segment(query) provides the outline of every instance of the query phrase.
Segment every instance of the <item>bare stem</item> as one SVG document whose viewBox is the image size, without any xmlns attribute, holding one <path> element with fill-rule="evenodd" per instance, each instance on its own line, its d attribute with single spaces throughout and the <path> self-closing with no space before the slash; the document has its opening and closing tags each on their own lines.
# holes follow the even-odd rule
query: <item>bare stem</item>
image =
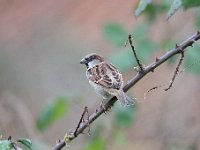
<svg viewBox="0 0 200 150">
<path fill-rule="evenodd" d="M 132 50 L 137 63 L 140 69 L 140 71 L 143 71 L 143 67 L 142 64 L 141 64 L 139 59 L 136 53 L 135 48 L 133 44 L 133 42 L 131 34 L 128 36 L 128 39 Z"/>
<path fill-rule="evenodd" d="M 156 68 L 166 61 L 170 58 L 179 53 L 181 48 L 183 51 L 188 47 L 193 45 L 192 44 L 196 41 L 200 39 L 200 33 L 199 31 L 184 41 L 178 46 L 180 47 L 176 47 L 167 52 L 162 56 L 160 58 L 156 59 L 157 60 L 144 68 L 142 72 L 138 72 L 136 76 L 135 76 L 131 79 L 128 82 L 123 88 L 124 91 L 126 92 L 132 87 L 146 75 L 151 72 Z M 76 138 L 79 134 L 83 132 L 84 129 L 88 127 L 88 124 L 90 124 L 100 116 L 104 113 L 104 108 L 100 107 L 98 107 L 94 113 L 90 115 L 88 121 L 83 122 L 77 130 L 76 133 L 76 137 L 75 135 L 70 138 L 70 142 L 71 141 Z M 63 139 L 52 148 L 52 150 L 59 150 L 63 148 L 66 144 L 64 139 Z M 110 99 L 110 100 L 105 106 L 105 108 L 109 108 L 117 101 L 116 97 L 114 97 Z"/>
<path fill-rule="evenodd" d="M 81 116 L 81 119 L 80 119 L 78 124 L 74 132 L 74 136 L 76 137 L 77 136 L 77 132 L 79 128 L 81 123 L 84 122 L 84 117 L 86 112 L 88 112 L 88 108 L 86 107 L 85 107 L 83 112 Z"/>
<path fill-rule="evenodd" d="M 165 89 L 163 90 L 167 91 L 172 88 L 173 82 L 174 84 L 175 79 L 179 72 L 179 69 L 183 61 L 184 56 L 184 52 L 181 52 L 181 57 L 178 64 L 176 68 L 173 76 L 168 87 Z"/>
</svg>

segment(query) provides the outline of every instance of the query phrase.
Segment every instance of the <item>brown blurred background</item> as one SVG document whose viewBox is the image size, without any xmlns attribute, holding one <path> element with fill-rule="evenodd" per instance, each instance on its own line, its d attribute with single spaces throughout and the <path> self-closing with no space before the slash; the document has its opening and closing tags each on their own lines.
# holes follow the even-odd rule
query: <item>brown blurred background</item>
<svg viewBox="0 0 200 150">
<path fill-rule="evenodd" d="M 100 99 L 90 87 L 85 76 L 85 68 L 79 64 L 80 59 L 86 54 L 91 52 L 95 52 L 107 57 L 113 54 L 116 48 L 109 43 L 105 38 L 102 31 L 105 24 L 111 22 L 116 22 L 121 24 L 129 31 L 144 21 L 144 16 L 135 19 L 133 12 L 138 1 L 107 0 L 109 1 L 94 0 L 56 0 L 33 1 L 17 0 L 1 0 L 0 3 L 0 133 L 5 137 L 11 135 L 15 138 L 20 137 L 26 137 L 44 145 L 44 149 L 48 149 L 55 144 L 55 141 L 62 138 L 67 130 L 75 127 L 83 110 L 84 106 L 88 106 L 91 113 L 100 102 Z M 132 127 L 126 130 L 127 142 L 123 145 L 116 145 L 113 141 L 108 144 L 107 149 L 112 150 L 124 149 L 125 150 L 147 150 L 172 149 L 178 145 L 180 149 L 186 148 L 200 149 L 200 100 L 199 102 L 200 80 L 198 76 L 185 72 L 179 76 L 171 90 L 164 92 L 162 88 L 149 94 L 146 101 L 140 101 L 136 119 Z M 195 32 L 194 21 L 194 10 L 190 10 L 185 12 L 180 11 L 167 22 L 164 15 L 159 16 L 147 36 L 150 36 L 152 40 L 159 43 L 166 37 L 173 37 L 175 43 L 180 42 Z M 66 95 L 70 100 L 70 108 L 68 114 L 63 118 L 55 122 L 47 129 L 42 132 L 38 131 L 35 124 L 37 117 L 45 105 L 60 95 Z M 143 94 L 149 89 L 156 85 L 169 82 L 176 66 L 171 66 L 164 64 L 153 73 L 150 74 L 130 90 L 129 94 L 136 96 L 139 100 L 143 100 Z M 83 134 L 70 144 L 70 149 L 82 149 L 90 138 Z M 109 115 L 104 115 L 99 119 L 105 123 L 105 130 L 109 132 L 113 115 L 111 111 Z M 126 81 L 136 74 L 131 70 L 123 72 Z M 149 62 L 153 61 L 155 57 L 163 54 L 163 51 L 153 55 Z"/>
</svg>

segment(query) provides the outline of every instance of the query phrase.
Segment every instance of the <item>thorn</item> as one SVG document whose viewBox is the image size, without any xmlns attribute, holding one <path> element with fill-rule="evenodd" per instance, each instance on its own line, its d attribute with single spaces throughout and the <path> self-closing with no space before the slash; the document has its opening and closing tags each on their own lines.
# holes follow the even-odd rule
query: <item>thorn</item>
<svg viewBox="0 0 200 150">
<path fill-rule="evenodd" d="M 156 57 L 156 61 L 157 63 L 160 59 Z"/>
<path fill-rule="evenodd" d="M 192 42 L 193 45 L 195 43 L 197 39 L 193 39 Z"/>
<path fill-rule="evenodd" d="M 86 133 L 89 135 L 87 136 L 91 136 L 91 132 Z"/>
<path fill-rule="evenodd" d="M 194 44 L 195 40 L 192 40 L 189 44 L 188 42 L 188 46 L 194 47 L 193 46 L 193 42 Z"/>
<path fill-rule="evenodd" d="M 85 123 L 84 117 L 83 119 L 82 117 L 82 122 L 80 123 Z"/>
<path fill-rule="evenodd" d="M 183 52 L 183 48 L 177 44 L 176 43 L 175 47 L 177 50 Z"/>
<path fill-rule="evenodd" d="M 179 48 L 179 46 L 176 42 L 175 48 L 176 47 L 177 50 Z"/>
<path fill-rule="evenodd" d="M 10 137 L 9 135 L 8 140 L 11 141 L 12 139 L 11 135 Z"/>
<path fill-rule="evenodd" d="M 74 132 L 68 132 L 70 133 L 66 133 L 64 136 L 64 140 L 66 145 L 67 145 L 67 143 L 71 141 L 71 139 L 77 136 L 77 134 L 76 136 Z"/>
<path fill-rule="evenodd" d="M 109 106 L 108 105 L 108 109 L 107 107 L 108 111 L 111 111 L 111 108 L 113 107 Z"/>
<path fill-rule="evenodd" d="M 141 71 L 140 70 L 139 66 L 135 66 L 137 67 L 133 67 L 133 70 L 137 72 Z"/>
<path fill-rule="evenodd" d="M 124 47 L 126 47 L 128 42 L 127 43 L 128 39 L 124 44 Z"/>
<path fill-rule="evenodd" d="M 59 138 L 57 141 L 56 139 L 56 144 L 60 143 L 61 141 Z"/>
<path fill-rule="evenodd" d="M 107 114 L 105 108 L 104 110 L 103 108 L 103 112 L 106 116 Z"/>
</svg>

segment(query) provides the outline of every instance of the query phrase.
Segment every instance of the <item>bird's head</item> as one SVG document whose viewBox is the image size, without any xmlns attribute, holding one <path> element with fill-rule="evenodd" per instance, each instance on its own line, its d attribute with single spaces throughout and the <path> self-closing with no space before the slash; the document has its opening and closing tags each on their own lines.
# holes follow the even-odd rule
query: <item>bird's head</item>
<svg viewBox="0 0 200 150">
<path fill-rule="evenodd" d="M 90 68 L 104 61 L 104 58 L 94 53 L 93 53 L 86 55 L 80 62 L 80 64 L 85 64 L 87 68 Z"/>
</svg>

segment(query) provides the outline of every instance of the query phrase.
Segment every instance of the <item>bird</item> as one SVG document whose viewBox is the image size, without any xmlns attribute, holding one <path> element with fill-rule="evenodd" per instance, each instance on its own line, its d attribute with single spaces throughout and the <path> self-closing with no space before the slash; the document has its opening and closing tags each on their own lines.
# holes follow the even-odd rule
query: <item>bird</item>
<svg viewBox="0 0 200 150">
<path fill-rule="evenodd" d="M 86 76 L 89 81 L 90 85 L 95 89 L 96 93 L 102 96 L 105 103 L 107 101 L 112 97 L 115 96 L 119 101 L 122 107 L 133 105 L 135 104 L 135 101 L 126 95 L 124 91 L 123 90 L 123 79 L 122 75 L 115 66 L 108 62 L 101 56 L 95 53 L 89 53 L 91 54 L 87 54 L 80 62 L 80 64 L 84 64 L 85 65 L 87 69 L 86 72 Z"/>
</svg>

